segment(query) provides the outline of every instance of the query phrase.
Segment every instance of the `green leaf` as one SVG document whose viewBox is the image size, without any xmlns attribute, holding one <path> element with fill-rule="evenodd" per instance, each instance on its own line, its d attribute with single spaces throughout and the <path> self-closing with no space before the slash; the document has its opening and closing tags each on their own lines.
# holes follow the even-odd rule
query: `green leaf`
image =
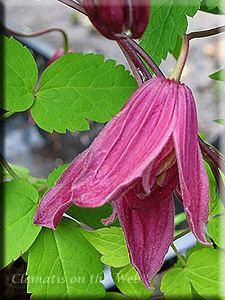
<svg viewBox="0 0 225 300">
<path fill-rule="evenodd" d="M 122 107 L 137 87 L 136 81 L 122 65 L 116 65 L 116 61 L 110 60 L 104 61 L 104 57 L 100 55 L 89 54 L 84 56 L 82 53 L 70 53 L 60 58 L 46 69 L 41 79 L 39 90 L 36 94 L 36 99 L 31 110 L 32 115 L 36 123 L 43 129 L 50 132 L 54 130 L 63 134 L 67 129 L 71 131 L 80 130 L 89 130 L 89 125 L 86 119 L 103 123 L 108 121 L 119 112 Z"/>
<path fill-rule="evenodd" d="M 178 51 L 174 50 L 179 46 L 179 41 L 182 34 L 186 32 L 188 23 L 186 14 L 193 17 L 197 11 L 200 5 L 201 0 L 188 0 L 190 1 L 177 0 L 175 4 L 173 0 L 151 0 L 151 6 L 150 19 L 149 24 L 145 32 L 141 39 L 141 45 L 150 55 L 157 64 L 161 64 L 160 63 L 163 58 L 165 60 L 169 51 L 176 52 Z"/>
<path fill-rule="evenodd" d="M 66 211 L 67 214 L 79 221 L 87 225 L 91 228 L 96 229 L 101 228 L 105 228 L 106 226 L 103 224 L 101 220 L 109 217 L 113 212 L 113 211 L 112 207 L 110 203 L 106 203 L 105 205 L 99 207 L 91 208 L 81 207 L 74 204 Z M 109 225 L 107 227 L 110 226 L 114 226 L 119 227 L 120 225 L 119 220 L 117 219 Z"/>
<path fill-rule="evenodd" d="M 54 186 L 56 181 L 57 181 L 63 172 L 69 165 L 70 164 L 59 165 L 55 170 L 54 168 L 53 172 L 48 176 L 47 185 L 48 189 Z"/>
<path fill-rule="evenodd" d="M 23 181 L 9 181 L 1 184 L 4 190 L 4 203 L 5 217 L 4 244 L 4 265 L 9 264 L 12 260 L 16 260 L 22 253 L 22 252 L 26 252 L 35 240 L 39 233 L 42 227 L 33 224 L 33 219 L 38 203 L 38 194 L 35 188 L 27 182 Z"/>
<path fill-rule="evenodd" d="M 129 264 L 130 262 L 128 251 L 126 245 L 122 228 L 114 227 L 99 229 L 95 231 L 88 231 L 80 227 L 80 231 L 85 237 L 93 246 L 95 248 L 102 254 L 101 260 L 104 264 L 115 267 L 121 267 Z"/>
<path fill-rule="evenodd" d="M 215 14 L 221 14 L 225 13 L 224 1 L 222 0 L 203 0 L 200 9 L 203 11 Z"/>
<path fill-rule="evenodd" d="M 121 294 L 113 292 L 107 292 L 104 298 L 101 299 L 104 300 L 115 300 L 113 299 L 117 300 L 121 300 L 122 298 L 122 300 L 127 299 L 131 299 Z"/>
<path fill-rule="evenodd" d="M 219 80 L 225 82 L 225 68 L 220 70 L 215 73 L 211 74 L 209 77 L 215 80 Z"/>
<path fill-rule="evenodd" d="M 1 102 L 1 107 L 7 110 L 11 110 L 15 112 L 24 111 L 28 109 L 32 104 L 34 100 L 34 90 L 37 82 L 38 76 L 38 71 L 36 63 L 32 55 L 29 50 L 16 40 L 12 38 L 7 38 L 1 35 L 0 38 L 0 42 L 4 44 L 4 53 L 1 53 L 0 56 L 4 55 L 4 58 L 0 57 L 1 65 L 1 70 L 4 70 L 4 97 L 0 100 Z M 4 103 L 2 100 L 4 98 Z"/>
<path fill-rule="evenodd" d="M 142 282 L 139 275 L 133 266 L 129 264 L 129 265 L 124 268 L 120 269 L 111 268 L 112 276 L 114 281 L 116 285 L 120 290 L 123 293 L 127 295 L 136 299 L 147 299 L 152 295 L 153 291 L 145 287 Z"/>
<path fill-rule="evenodd" d="M 176 226 L 180 224 L 181 223 L 186 220 L 186 213 L 185 212 L 181 212 L 181 213 L 175 215 L 174 220 L 174 226 Z"/>
<path fill-rule="evenodd" d="M 225 119 L 218 119 L 214 120 L 214 122 L 216 122 L 225 126 Z"/>
<path fill-rule="evenodd" d="M 55 231 L 47 228 L 43 228 L 37 239 L 29 251 L 27 275 L 28 273 L 28 292 L 33 294 L 32 299 L 47 299 L 51 298 L 60 299 L 72 299 L 78 297 L 74 299 L 82 299 L 82 297 L 103 297 L 105 294 L 104 286 L 99 282 L 103 279 L 103 266 L 99 260 L 100 256 L 98 253 L 83 236 L 78 229 L 78 225 L 69 219 L 63 218 Z"/>
<path fill-rule="evenodd" d="M 20 166 L 13 164 L 9 164 L 10 166 L 13 170 L 18 176 L 20 178 L 24 180 L 27 180 L 29 176 L 29 170 L 26 168 L 22 166 Z M 4 180 L 13 179 L 13 178 L 9 172 L 3 167 L 3 169 L 2 167 L 0 171 L 3 175 L 3 178 Z"/>
<path fill-rule="evenodd" d="M 160 289 L 164 294 L 167 300 L 168 299 L 175 298 L 176 300 L 181 299 L 192 299 L 191 286 L 185 269 L 183 268 L 178 267 L 170 270 L 163 276 Z"/>
<path fill-rule="evenodd" d="M 220 251 L 208 248 L 207 249 L 203 249 L 195 252 L 190 255 L 187 262 L 187 270 L 186 268 L 187 275 L 198 294 L 207 299 L 211 297 L 215 297 L 222 296 L 221 292 L 221 288 L 225 289 L 225 282 L 221 281 L 220 274 L 220 268 L 224 265 L 224 261 L 221 261 L 220 255 Z M 224 295 L 222 299 L 225 299 Z"/>
</svg>

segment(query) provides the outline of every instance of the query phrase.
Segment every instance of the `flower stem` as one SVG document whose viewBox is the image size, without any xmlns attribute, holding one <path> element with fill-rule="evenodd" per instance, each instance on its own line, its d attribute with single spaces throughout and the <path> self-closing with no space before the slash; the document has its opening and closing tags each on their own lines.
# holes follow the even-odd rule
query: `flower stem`
<svg viewBox="0 0 225 300">
<path fill-rule="evenodd" d="M 73 0 L 57 0 L 60 2 L 80 12 L 86 15 L 86 11 L 85 10 L 78 2 L 74 2 Z"/>
<path fill-rule="evenodd" d="M 13 115 L 14 114 L 16 113 L 13 111 L 9 111 L 4 114 L 0 116 L 0 121 L 5 119 Z"/>
<path fill-rule="evenodd" d="M 13 170 L 7 162 L 1 153 L 0 154 L 0 161 L 3 166 L 15 180 L 19 180 L 20 179 L 19 177 Z"/>
<path fill-rule="evenodd" d="M 175 66 L 172 72 L 169 77 L 170 79 L 174 78 L 178 83 L 180 81 L 181 75 L 186 62 L 189 48 L 189 40 L 186 34 L 184 34 L 183 37 L 183 41 L 181 51 Z"/>
<path fill-rule="evenodd" d="M 192 231 L 190 230 L 192 229 L 188 228 L 187 229 L 180 233 L 176 235 L 173 239 L 173 241 L 174 241 L 187 234 Z"/>
<path fill-rule="evenodd" d="M 148 55 L 142 47 L 133 40 L 129 38 L 127 38 L 127 40 L 132 48 L 142 57 L 152 70 L 156 75 L 156 76 L 161 77 L 165 77 L 161 70 L 160 69 L 150 56 Z"/>
<path fill-rule="evenodd" d="M 150 73 L 145 65 L 134 49 L 132 48 L 127 40 L 128 39 L 120 39 L 122 40 L 118 41 L 118 44 L 121 45 L 128 55 L 135 65 L 135 66 L 139 68 L 145 77 L 147 81 L 149 79 L 152 77 Z"/>
<path fill-rule="evenodd" d="M 118 41 L 118 44 L 125 57 L 128 62 L 129 65 L 136 80 L 139 87 L 143 84 L 143 80 L 141 75 L 138 70 L 138 69 L 128 54 L 123 46 Z"/>
<path fill-rule="evenodd" d="M 176 254 L 178 258 L 184 267 L 188 267 L 187 266 L 183 258 L 182 257 L 174 244 L 173 242 L 171 245 L 171 246 L 174 251 Z"/>
<path fill-rule="evenodd" d="M 200 137 L 198 137 L 199 143 L 203 156 L 203 157 L 209 164 L 210 165 L 213 163 L 216 167 L 220 169 L 225 176 L 225 158 L 217 149 L 210 145 L 209 145 L 203 141 Z"/>
<path fill-rule="evenodd" d="M 225 25 L 224 25 L 222 26 L 221 26 L 207 30 L 195 32 L 190 32 L 192 33 L 187 34 L 188 40 L 194 39 L 195 38 L 199 38 L 211 36 L 224 32 L 225 32 Z"/>
<path fill-rule="evenodd" d="M 1 25 L 4 29 L 13 35 L 23 37 L 28 37 L 26 38 L 33 37 L 34 37 L 42 35 L 53 31 L 57 31 L 61 33 L 63 35 L 64 41 L 64 52 L 67 53 L 68 51 L 69 46 L 68 45 L 68 38 L 66 33 L 63 29 L 56 27 L 54 27 L 42 30 L 27 34 L 23 33 L 20 32 L 14 29 L 8 27 L 4 25 Z"/>
</svg>

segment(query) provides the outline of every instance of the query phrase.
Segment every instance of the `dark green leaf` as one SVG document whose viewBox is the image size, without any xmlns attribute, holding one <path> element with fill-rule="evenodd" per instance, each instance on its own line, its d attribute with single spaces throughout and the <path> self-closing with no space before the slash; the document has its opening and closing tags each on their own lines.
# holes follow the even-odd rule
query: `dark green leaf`
<svg viewBox="0 0 225 300">
<path fill-rule="evenodd" d="M 95 231 L 88 231 L 80 227 L 80 231 L 85 237 L 102 255 L 101 260 L 104 264 L 115 267 L 121 267 L 129 264 L 130 262 L 128 251 L 126 245 L 122 228 L 114 227 L 99 229 Z"/>
<path fill-rule="evenodd" d="M 177 54 L 177 47 L 180 47 L 178 42 L 183 33 L 185 33 L 187 29 L 187 15 L 193 17 L 198 10 L 201 0 L 188 0 L 190 1 L 177 0 L 175 4 L 173 0 L 151 0 L 151 7 L 150 20 L 149 24 L 145 33 L 141 39 L 141 45 L 149 54 L 157 64 L 161 64 L 160 63 L 163 58 L 165 60 L 169 51 L 171 51 Z"/>
<path fill-rule="evenodd" d="M 94 229 L 103 228 L 107 227 L 100 221 L 103 219 L 107 218 L 111 215 L 113 211 L 112 207 L 110 203 L 106 203 L 105 205 L 99 207 L 91 208 L 81 207 L 74 204 L 66 211 L 66 213 L 74 218 L 79 221 L 85 224 Z M 110 226 L 120 226 L 119 220 L 117 219 L 112 223 L 111 222 Z"/>
<path fill-rule="evenodd" d="M 66 132 L 66 128 L 71 131 L 80 130 L 89 130 L 89 125 L 86 119 L 104 123 L 110 120 L 113 116 L 119 112 L 122 107 L 137 87 L 136 81 L 122 65 L 116 65 L 116 61 L 110 60 L 104 61 L 104 56 L 91 54 L 85 55 L 78 53 L 70 53 L 60 58 L 46 69 L 41 79 L 39 90 L 36 94 L 36 99 L 31 110 L 33 118 L 38 125 L 45 130 L 51 132 L 54 130 L 61 133 Z"/>
<path fill-rule="evenodd" d="M 111 268 L 112 274 L 113 279 L 116 285 L 122 293 L 126 294 L 127 295 L 136 299 L 147 299 L 152 295 L 153 291 L 145 287 L 142 282 L 139 275 L 133 266 L 129 264 L 129 265 L 124 268 L 117 269 L 115 268 Z"/>
<path fill-rule="evenodd" d="M 4 258 L 4 265 L 6 265 L 12 261 L 17 259 L 22 253 L 27 251 L 34 241 L 38 235 L 42 227 L 33 224 L 33 219 L 38 203 L 38 194 L 36 190 L 32 185 L 27 182 L 19 180 L 17 181 L 15 180 L 1 184 L 4 190 L 4 203 L 5 215 L 4 248 L 5 253 Z"/>
<path fill-rule="evenodd" d="M 33 293 L 33 299 L 49 299 L 53 298 L 58 299 L 82 299 L 82 297 L 103 297 L 105 294 L 104 286 L 99 281 L 103 279 L 103 267 L 99 260 L 100 256 L 97 252 L 83 236 L 78 229 L 78 225 L 69 219 L 63 218 L 55 231 L 47 228 L 43 228 L 37 239 L 29 251 L 27 275 L 28 273 L 28 292 Z"/>
<path fill-rule="evenodd" d="M 2 70 L 4 71 L 4 97 L 0 100 L 1 102 L 1 107 L 7 110 L 11 110 L 15 112 L 24 111 L 28 109 L 32 104 L 34 100 L 34 90 L 37 82 L 38 76 L 38 72 L 36 63 L 32 55 L 29 50 L 16 40 L 12 38 L 8 38 L 0 36 L 1 41 L 0 42 L 4 44 L 4 53 L 1 53 L 0 55 L 4 54 L 4 58 L 0 57 L 0 61 L 3 62 Z M 2 100 L 4 98 L 4 103 Z"/>
</svg>

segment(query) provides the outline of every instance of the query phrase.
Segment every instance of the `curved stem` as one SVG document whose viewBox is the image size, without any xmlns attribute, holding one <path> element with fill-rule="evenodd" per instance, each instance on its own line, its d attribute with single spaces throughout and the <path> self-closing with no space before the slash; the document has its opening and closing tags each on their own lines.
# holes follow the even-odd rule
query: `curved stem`
<svg viewBox="0 0 225 300">
<path fill-rule="evenodd" d="M 157 76 L 161 77 L 165 77 L 161 70 L 160 69 L 157 65 L 152 59 L 145 51 L 144 49 L 133 40 L 129 38 L 127 38 L 127 40 L 132 48 L 141 56 L 153 71 L 156 75 Z"/>
<path fill-rule="evenodd" d="M 19 177 L 13 170 L 7 162 L 1 153 L 0 154 L 0 161 L 3 166 L 9 173 L 13 178 L 13 179 L 17 180 L 21 179 Z"/>
<path fill-rule="evenodd" d="M 20 32 L 14 29 L 8 27 L 4 25 L 1 25 L 5 30 L 9 32 L 13 35 L 23 37 L 34 37 L 38 36 L 51 32 L 56 31 L 60 32 L 63 36 L 64 40 L 64 50 L 66 54 L 68 51 L 68 38 L 66 33 L 63 29 L 56 27 L 54 27 L 42 30 L 27 34 L 23 33 Z"/>
<path fill-rule="evenodd" d="M 0 121 L 1 121 L 13 115 L 14 114 L 16 113 L 14 111 L 10 111 L 8 112 L 7 112 L 4 114 L 0 116 Z"/>
<path fill-rule="evenodd" d="M 192 229 L 188 228 L 187 229 L 180 233 L 176 235 L 173 239 L 173 241 L 174 241 L 187 234 L 192 231 L 190 230 Z"/>
<path fill-rule="evenodd" d="M 186 62 L 189 48 L 189 40 L 186 34 L 184 34 L 183 37 L 183 41 L 181 51 L 175 66 L 172 72 L 169 77 L 170 79 L 174 78 L 178 83 L 180 81 L 181 75 Z"/>
<path fill-rule="evenodd" d="M 171 246 L 174 251 L 176 254 L 178 258 L 184 267 L 188 267 L 187 266 L 183 258 L 182 257 L 174 244 L 173 242 L 171 245 Z"/>
<path fill-rule="evenodd" d="M 195 38 L 199 38 L 211 36 L 224 32 L 225 32 L 225 25 L 221 26 L 211 29 L 202 31 L 195 32 L 192 32 L 188 34 L 187 35 L 188 39 L 190 40 Z"/>
<path fill-rule="evenodd" d="M 203 157 L 209 164 L 210 165 L 213 163 L 216 167 L 220 169 L 225 176 L 225 158 L 217 149 L 212 146 L 207 144 L 199 137 L 198 138 L 199 144 L 201 148 L 203 156 Z"/>
<path fill-rule="evenodd" d="M 136 67 L 140 67 L 139 68 L 145 77 L 147 81 L 149 79 L 152 77 L 150 73 L 145 65 L 141 59 L 130 45 L 127 39 L 121 39 L 121 40 L 117 42 L 122 46 L 129 56 L 136 66 Z"/>
<path fill-rule="evenodd" d="M 80 12 L 86 15 L 87 15 L 85 9 L 78 3 L 71 0 L 57 0 L 60 2 Z"/>
<path fill-rule="evenodd" d="M 136 80 L 139 87 L 143 84 L 143 80 L 138 70 L 138 69 L 126 51 L 122 45 L 118 42 L 117 42 L 126 59 L 127 60 L 129 65 Z"/>
</svg>

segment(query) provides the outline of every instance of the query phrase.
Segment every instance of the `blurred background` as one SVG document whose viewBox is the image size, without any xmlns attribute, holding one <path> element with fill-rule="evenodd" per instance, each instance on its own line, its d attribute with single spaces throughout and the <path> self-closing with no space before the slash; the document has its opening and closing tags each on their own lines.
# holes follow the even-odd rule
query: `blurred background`
<svg viewBox="0 0 225 300">
<path fill-rule="evenodd" d="M 22 165 L 28 168 L 33 176 L 38 176 L 44 178 L 58 165 L 70 162 L 75 156 L 87 147 L 104 125 L 91 122 L 91 131 L 60 134 L 54 132 L 50 134 L 33 125 L 28 125 L 28 113 L 16 113 L 5 121 L 4 145 L 6 158 L 9 162 Z M 106 59 L 114 59 L 118 64 L 122 64 L 129 68 L 120 49 L 114 41 L 108 40 L 96 32 L 87 17 L 60 3 L 56 0 L 6 0 L 2 2 L 5 8 L 5 24 L 24 33 L 28 33 L 54 26 L 60 27 L 66 31 L 69 37 L 69 47 L 85 54 L 91 52 L 104 55 Z M 223 131 L 223 126 L 212 121 L 225 116 L 222 106 L 222 84 L 211 79 L 208 76 L 224 66 L 225 52 L 225 33 L 220 35 L 191 41 L 190 51 L 182 79 L 193 91 L 197 103 L 199 122 L 199 132 L 204 133 L 208 142 L 217 142 L 218 137 Z M 63 47 L 63 38 L 59 32 L 52 32 L 40 37 L 30 38 L 19 38 L 19 40 L 29 46 L 37 61 L 41 73 L 46 65 L 47 60 L 53 55 L 56 49 Z M 194 18 L 189 18 L 189 25 L 188 32 L 211 28 L 225 23 L 225 17 L 202 12 L 198 12 Z M 163 72 L 168 76 L 176 60 L 170 55 L 161 65 Z"/>
</svg>

